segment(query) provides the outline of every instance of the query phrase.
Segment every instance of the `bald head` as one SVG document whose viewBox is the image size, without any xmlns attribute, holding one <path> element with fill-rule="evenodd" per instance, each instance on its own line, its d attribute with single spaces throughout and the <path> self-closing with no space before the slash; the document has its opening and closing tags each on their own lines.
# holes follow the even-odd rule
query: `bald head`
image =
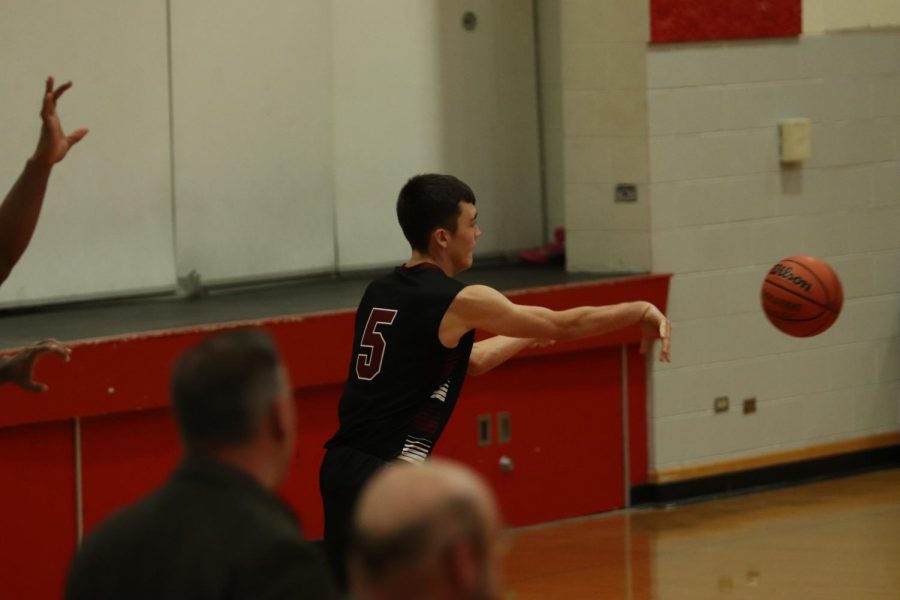
<svg viewBox="0 0 900 600">
<path fill-rule="evenodd" d="M 352 553 L 352 569 L 358 593 L 364 598 L 408 598 L 423 597 L 490 598 L 496 586 L 492 548 L 499 534 L 499 515 L 492 493 L 478 475 L 461 465 L 445 461 L 434 460 L 422 465 L 398 464 L 383 469 L 368 484 L 358 503 L 355 518 L 355 541 Z"/>
<path fill-rule="evenodd" d="M 490 490 L 474 472 L 460 465 L 447 461 L 433 460 L 421 465 L 397 464 L 384 469 L 373 478 L 361 497 L 356 515 L 356 524 L 360 530 L 372 535 L 383 535 L 400 529 L 431 515 L 452 500 L 471 505 L 486 517 L 496 517 L 496 506 Z"/>
</svg>

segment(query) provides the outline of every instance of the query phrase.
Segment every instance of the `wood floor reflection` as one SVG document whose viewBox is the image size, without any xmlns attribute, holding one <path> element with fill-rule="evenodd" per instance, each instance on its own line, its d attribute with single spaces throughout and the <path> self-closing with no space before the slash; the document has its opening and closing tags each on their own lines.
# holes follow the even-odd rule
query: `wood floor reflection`
<svg viewBox="0 0 900 600">
<path fill-rule="evenodd" d="M 900 470 L 892 470 L 665 509 L 637 509 L 517 531 L 506 563 L 508 600 L 557 599 L 701 600 L 708 598 L 743 599 L 747 598 L 839 600 L 900 599 Z"/>
</svg>

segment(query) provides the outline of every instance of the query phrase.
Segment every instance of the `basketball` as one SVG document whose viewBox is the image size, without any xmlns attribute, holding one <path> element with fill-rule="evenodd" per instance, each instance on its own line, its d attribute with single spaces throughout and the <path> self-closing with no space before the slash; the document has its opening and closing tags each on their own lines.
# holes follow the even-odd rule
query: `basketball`
<svg viewBox="0 0 900 600">
<path fill-rule="evenodd" d="M 781 331 L 794 337 L 811 337 L 826 331 L 837 319 L 843 305 L 843 289 L 838 276 L 828 264 L 819 258 L 808 256 L 793 256 L 781 260 L 770 269 L 763 283 L 761 297 L 763 309 L 770 322 Z"/>
</svg>

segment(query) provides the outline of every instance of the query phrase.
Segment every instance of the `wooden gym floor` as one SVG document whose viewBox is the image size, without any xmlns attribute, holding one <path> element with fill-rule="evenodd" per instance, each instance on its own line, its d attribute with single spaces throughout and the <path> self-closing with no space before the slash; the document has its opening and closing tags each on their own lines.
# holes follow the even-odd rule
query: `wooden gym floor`
<svg viewBox="0 0 900 600">
<path fill-rule="evenodd" d="M 599 598 L 637 600 L 700 600 L 710 598 L 743 599 L 747 598 L 839 600 L 900 599 L 900 468 L 664 509 L 641 508 L 514 531 L 511 550 L 506 561 L 507 600 L 575 600 Z"/>
</svg>

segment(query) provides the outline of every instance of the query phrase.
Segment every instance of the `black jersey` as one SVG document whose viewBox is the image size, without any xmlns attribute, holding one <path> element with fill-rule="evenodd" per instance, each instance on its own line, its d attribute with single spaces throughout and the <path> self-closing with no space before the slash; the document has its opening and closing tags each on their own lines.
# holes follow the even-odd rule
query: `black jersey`
<svg viewBox="0 0 900 600">
<path fill-rule="evenodd" d="M 412 462 L 421 462 L 430 454 L 452 413 L 463 383 L 474 339 L 474 330 L 463 336 L 456 348 L 445 348 L 438 339 L 439 327 L 446 311 L 464 284 L 444 274 L 439 268 L 426 263 L 410 268 L 398 267 L 390 274 L 374 281 L 368 286 L 356 313 L 354 345 L 347 379 L 339 406 L 340 427 L 337 433 L 326 443 L 326 447 L 349 446 L 386 460 L 400 459 Z"/>
</svg>

